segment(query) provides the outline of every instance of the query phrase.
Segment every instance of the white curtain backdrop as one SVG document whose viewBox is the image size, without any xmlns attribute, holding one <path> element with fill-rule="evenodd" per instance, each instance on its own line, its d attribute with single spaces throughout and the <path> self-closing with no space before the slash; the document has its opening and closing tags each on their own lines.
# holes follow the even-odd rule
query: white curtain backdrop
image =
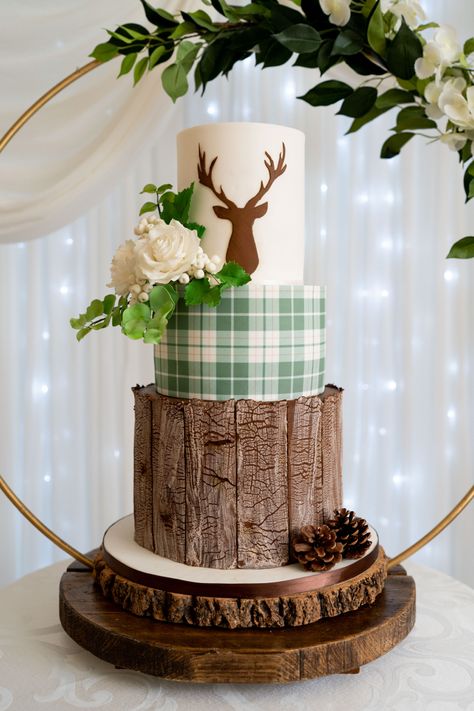
<svg viewBox="0 0 474 711">
<path fill-rule="evenodd" d="M 395 555 L 430 529 L 473 484 L 474 263 L 444 260 L 452 241 L 474 230 L 474 209 L 464 205 L 461 174 L 455 155 L 443 147 L 414 140 L 399 158 L 383 162 L 377 156 L 394 118 L 387 115 L 355 136 L 345 137 L 349 119 L 334 116 L 333 108 L 315 110 L 295 99 L 318 81 L 312 71 L 285 67 L 259 72 L 248 60 L 227 80 L 215 81 L 203 98 L 192 94 L 174 105 L 161 93 L 158 73 L 132 91 L 130 76 L 116 81 L 117 61 L 97 70 L 61 95 L 17 136 L 1 156 L 0 287 L 2 314 L 0 333 L 0 472 L 29 507 L 56 532 L 84 552 L 97 546 L 107 525 L 132 510 L 132 385 L 152 382 L 152 348 L 127 340 L 116 331 L 93 334 L 78 344 L 67 322 L 95 296 L 105 294 L 109 263 L 115 247 L 131 235 L 141 200 L 138 194 L 144 183 L 175 179 L 175 135 L 182 127 L 219 120 L 258 120 L 300 127 L 307 135 L 307 281 L 328 284 L 328 339 L 327 380 L 345 388 L 345 502 L 375 525 L 389 554 Z M 104 37 L 101 28 L 141 16 L 136 0 L 0 2 L 0 133 L 48 87 L 87 61 L 88 51 Z M 5 499 L 0 499 L 0 584 L 65 556 L 24 521 Z M 470 508 L 443 534 L 416 557 L 473 585 L 474 508 Z M 463 37 L 474 34 L 474 8 L 470 0 L 424 2 L 430 17 L 455 25 Z M 185 4 L 177 1 L 164 3 L 169 10 Z M 187 7 L 197 7 L 197 0 L 188 0 Z"/>
</svg>

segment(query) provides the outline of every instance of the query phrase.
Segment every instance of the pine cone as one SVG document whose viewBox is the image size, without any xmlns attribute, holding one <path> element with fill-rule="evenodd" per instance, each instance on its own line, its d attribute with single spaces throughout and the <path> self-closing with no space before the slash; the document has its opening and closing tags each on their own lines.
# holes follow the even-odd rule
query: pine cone
<svg viewBox="0 0 474 711">
<path fill-rule="evenodd" d="M 302 527 L 299 535 L 295 539 L 293 543 L 293 550 L 298 560 L 307 570 L 320 571 L 328 570 L 342 560 L 343 545 L 336 540 L 336 533 L 330 529 L 327 525 L 322 525 L 317 527 L 310 525 Z"/>
<path fill-rule="evenodd" d="M 365 519 L 357 517 L 355 513 L 344 508 L 334 510 L 334 518 L 327 522 L 328 527 L 336 533 L 337 541 L 343 544 L 343 557 L 349 559 L 354 559 L 361 558 L 371 545 L 371 538 L 368 524 Z"/>
</svg>

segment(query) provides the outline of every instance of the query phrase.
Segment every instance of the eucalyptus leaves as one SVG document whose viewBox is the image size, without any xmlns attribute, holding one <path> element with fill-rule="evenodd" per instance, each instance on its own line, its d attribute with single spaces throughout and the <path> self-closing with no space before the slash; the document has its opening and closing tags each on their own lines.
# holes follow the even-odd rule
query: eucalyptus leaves
<svg viewBox="0 0 474 711">
<path fill-rule="evenodd" d="M 135 84 L 149 70 L 166 62 L 162 75 L 163 87 L 174 101 L 189 90 L 189 76 L 193 71 L 195 87 L 204 91 L 208 83 L 220 75 L 227 75 L 236 63 L 252 55 L 262 68 L 280 65 L 294 59 L 295 66 L 317 69 L 322 74 L 338 63 L 345 63 L 363 78 L 363 83 L 355 88 L 343 82 L 330 80 L 318 83 L 300 98 L 314 107 L 342 102 L 338 112 L 352 119 L 348 132 L 352 133 L 388 111 L 397 109 L 395 124 L 381 151 L 381 158 L 393 158 L 417 133 L 441 141 L 459 153 L 459 158 L 464 167 L 464 183 L 467 201 L 474 197 L 474 96 L 473 73 L 474 37 L 461 46 L 451 30 L 426 21 L 425 14 L 418 0 L 293 0 L 294 7 L 289 6 L 289 0 L 254 0 L 245 5 L 232 5 L 223 0 L 202 0 L 202 4 L 212 6 L 212 16 L 202 8 L 174 16 L 164 9 L 152 7 L 146 0 L 140 0 L 152 29 L 136 23 L 127 23 L 109 32 L 109 40 L 94 49 L 91 55 L 102 63 L 120 55 L 122 62 L 119 76 L 133 71 Z M 462 258 L 474 257 L 474 237 L 466 237 L 454 245 L 448 256 Z"/>
<path fill-rule="evenodd" d="M 70 321 L 72 327 L 78 331 L 76 339 L 80 340 L 93 330 L 100 330 L 110 325 L 120 326 L 123 334 L 134 340 L 142 339 L 146 343 L 155 344 L 159 343 L 180 297 L 184 297 L 185 303 L 190 306 L 204 303 L 210 306 L 216 306 L 220 303 L 222 291 L 233 286 L 242 286 L 250 281 L 250 277 L 240 265 L 231 262 L 221 265 L 218 255 L 210 259 L 199 244 L 206 228 L 188 221 L 193 185 L 177 194 L 173 192 L 170 185 L 156 186 L 148 183 L 142 192 L 155 196 L 155 202 L 148 201 L 142 207 L 140 214 L 147 213 L 140 221 L 135 230 L 138 240 L 128 240 L 119 247 L 112 261 L 110 287 L 115 288 L 115 294 L 109 294 L 102 300 L 94 299 L 85 312 Z"/>
</svg>

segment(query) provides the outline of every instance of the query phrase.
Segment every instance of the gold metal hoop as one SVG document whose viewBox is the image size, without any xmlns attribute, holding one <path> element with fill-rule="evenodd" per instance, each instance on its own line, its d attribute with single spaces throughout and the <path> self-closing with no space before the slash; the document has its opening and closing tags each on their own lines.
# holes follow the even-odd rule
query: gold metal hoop
<svg viewBox="0 0 474 711">
<path fill-rule="evenodd" d="M 36 113 L 55 96 L 77 80 L 102 64 L 95 60 L 81 67 L 55 85 L 26 110 L 8 130 L 0 140 L 0 153 L 15 135 L 32 117 Z M 93 562 L 63 540 L 41 522 L 9 488 L 4 479 L 0 475 L 0 488 L 25 518 L 50 540 L 67 553 L 88 567 L 93 569 Z M 445 518 L 440 521 L 437 525 L 417 542 L 390 560 L 387 567 L 391 568 L 399 564 L 425 546 L 451 524 L 455 519 L 468 505 L 474 498 L 474 486 L 472 486 L 465 495 Z"/>
</svg>

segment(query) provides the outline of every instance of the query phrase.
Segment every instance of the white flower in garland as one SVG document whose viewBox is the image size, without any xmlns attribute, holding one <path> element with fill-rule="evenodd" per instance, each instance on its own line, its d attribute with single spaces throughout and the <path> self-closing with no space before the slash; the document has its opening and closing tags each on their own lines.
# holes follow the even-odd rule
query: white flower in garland
<svg viewBox="0 0 474 711">
<path fill-rule="evenodd" d="M 442 118 L 445 115 L 439 104 L 439 100 L 444 90 L 453 90 L 462 93 L 466 88 L 466 80 L 462 77 L 452 77 L 446 80 L 436 80 L 429 83 L 426 87 L 424 93 L 425 98 L 428 103 L 425 107 L 425 111 L 428 116 L 435 120 Z"/>
<path fill-rule="evenodd" d="M 185 227 L 179 222 L 173 219 L 168 225 L 162 221 L 156 222 L 144 237 L 139 239 L 135 244 L 137 271 L 146 280 L 153 284 L 167 284 L 173 281 L 177 281 L 182 274 L 188 271 L 196 258 L 200 247 L 200 240 L 195 230 L 191 230 Z"/>
<path fill-rule="evenodd" d="M 119 247 L 112 260 L 111 269 L 111 281 L 107 286 L 114 289 L 116 294 L 122 296 L 128 295 L 131 291 L 132 287 L 137 283 L 135 247 L 136 243 L 134 240 L 128 240 Z"/>
<path fill-rule="evenodd" d="M 426 14 L 420 3 L 416 0 L 381 0 L 381 9 L 384 14 L 390 12 L 395 16 L 399 18 L 399 23 L 395 29 L 397 29 L 401 22 L 402 17 L 410 28 L 416 28 L 420 23 L 420 21 L 426 20 Z"/>
<path fill-rule="evenodd" d="M 345 26 L 349 21 L 351 13 L 350 6 L 352 0 L 319 0 L 321 8 L 326 15 L 329 15 L 329 19 L 332 24 L 339 26 Z"/>
<path fill-rule="evenodd" d="M 438 100 L 438 104 L 441 110 L 448 118 L 452 123 L 464 130 L 474 130 L 474 86 L 471 86 L 465 91 L 466 97 L 462 92 L 453 82 L 445 84 Z"/>
<path fill-rule="evenodd" d="M 460 59 L 462 48 L 457 36 L 456 32 L 452 27 L 446 26 L 442 26 L 435 32 L 433 40 L 427 42 L 423 48 L 423 57 L 418 58 L 415 63 L 415 72 L 418 78 L 425 79 L 430 77 L 436 74 L 439 79 L 447 67 Z"/>
</svg>

